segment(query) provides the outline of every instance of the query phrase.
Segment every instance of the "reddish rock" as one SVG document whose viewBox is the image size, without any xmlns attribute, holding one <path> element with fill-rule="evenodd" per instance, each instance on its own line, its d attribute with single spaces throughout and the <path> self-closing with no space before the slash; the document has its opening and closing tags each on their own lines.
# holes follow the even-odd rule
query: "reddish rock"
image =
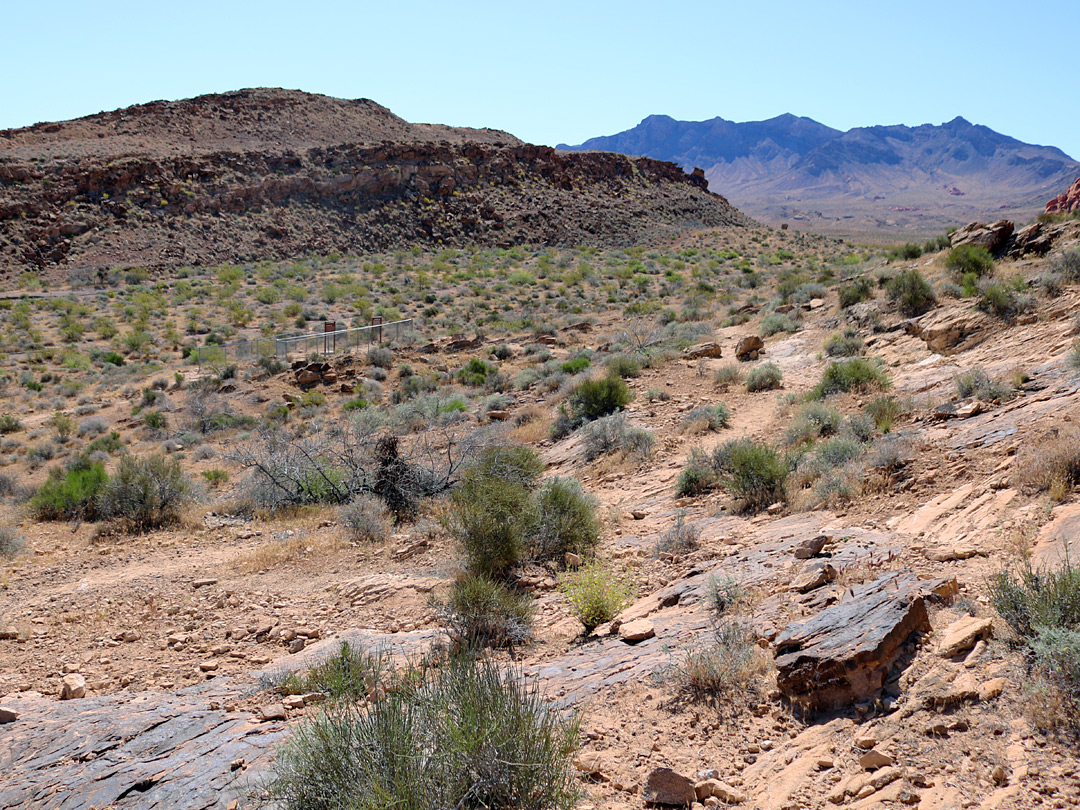
<svg viewBox="0 0 1080 810">
<path fill-rule="evenodd" d="M 681 807 L 689 807 L 697 801 L 697 795 L 693 781 L 669 768 L 664 767 L 654 769 L 649 775 L 642 790 L 643 799 L 649 803 L 661 805 Z"/>
<path fill-rule="evenodd" d="M 736 356 L 739 361 L 749 361 L 756 360 L 761 352 L 764 348 L 764 342 L 759 336 L 753 335 L 741 339 L 737 345 L 736 350 Z"/>
<path fill-rule="evenodd" d="M 1045 207 L 1045 213 L 1049 214 L 1064 213 L 1069 213 L 1080 210 L 1080 176 L 1076 181 L 1071 185 L 1067 191 L 1059 195 L 1048 201 Z"/>
<path fill-rule="evenodd" d="M 716 358 L 722 357 L 722 350 L 720 345 L 714 342 L 706 342 L 691 347 L 684 352 L 684 358 L 689 359 Z"/>
</svg>

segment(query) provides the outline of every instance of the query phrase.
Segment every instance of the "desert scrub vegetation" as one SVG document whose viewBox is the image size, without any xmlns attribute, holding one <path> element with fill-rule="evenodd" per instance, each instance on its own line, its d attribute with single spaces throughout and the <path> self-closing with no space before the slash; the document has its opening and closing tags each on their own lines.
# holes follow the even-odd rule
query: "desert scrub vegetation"
<svg viewBox="0 0 1080 810">
<path fill-rule="evenodd" d="M 696 550 L 700 544 L 701 531 L 697 526 L 686 521 L 686 515 L 685 510 L 678 510 L 674 523 L 659 535 L 655 549 L 657 556 L 664 555 L 681 555 Z"/>
<path fill-rule="evenodd" d="M 721 390 L 726 390 L 732 386 L 740 384 L 744 381 L 744 376 L 741 368 L 736 363 L 730 363 L 718 368 L 714 375 L 714 384 Z"/>
<path fill-rule="evenodd" d="M 1048 493 L 1052 501 L 1059 502 L 1066 500 L 1080 481 L 1080 431 L 1074 428 L 1052 428 L 1034 442 L 1025 444 L 1020 451 L 1018 477 L 1022 484 L 1037 491 Z"/>
<path fill-rule="evenodd" d="M 839 286 L 838 291 L 839 304 L 841 308 L 845 309 L 863 301 L 873 298 L 874 294 L 874 286 L 872 281 L 867 278 L 857 278 L 850 282 Z"/>
<path fill-rule="evenodd" d="M 746 375 L 745 379 L 746 391 L 751 392 L 757 392 L 777 389 L 781 387 L 783 375 L 779 366 L 771 362 L 766 362 L 752 368 Z"/>
<path fill-rule="evenodd" d="M 864 342 L 855 329 L 849 327 L 840 332 L 832 334 L 826 340 L 823 347 L 826 355 L 830 357 L 849 357 L 861 355 L 864 349 Z"/>
<path fill-rule="evenodd" d="M 1036 700 L 1043 705 L 1036 714 L 1036 724 L 1044 731 L 1062 727 L 1076 729 L 1080 723 L 1080 569 L 1069 557 L 1056 567 L 1034 570 L 1029 559 L 1025 558 L 1016 566 L 1001 569 L 991 576 L 988 585 L 993 607 L 1006 622 L 1024 649 L 1037 686 L 1043 686 L 1063 697 L 1061 701 Z"/>
<path fill-rule="evenodd" d="M 181 467 L 178 459 L 157 455 L 142 458 L 126 455 L 121 458 L 114 474 L 105 480 L 97 496 L 97 508 L 101 517 L 118 522 L 126 531 L 144 532 L 177 523 L 185 506 L 194 500 L 196 492 Z"/>
<path fill-rule="evenodd" d="M 718 403 L 714 405 L 698 406 L 685 413 L 680 422 L 679 429 L 682 433 L 692 435 L 721 430 L 730 426 L 731 416 L 730 411 L 724 403 Z"/>
<path fill-rule="evenodd" d="M 24 549 L 26 545 L 25 539 L 13 528 L 9 526 L 2 526 L 0 529 L 0 559 L 10 560 L 19 555 Z"/>
<path fill-rule="evenodd" d="M 103 465 L 81 456 L 72 460 L 66 468 L 57 467 L 51 470 L 47 478 L 29 500 L 29 509 L 37 520 L 95 520 L 99 512 L 97 498 L 108 477 Z"/>
<path fill-rule="evenodd" d="M 598 626 L 613 619 L 631 600 L 631 586 L 627 581 L 616 574 L 599 559 L 593 558 L 574 569 L 568 571 L 563 575 L 560 586 L 568 601 L 572 613 L 585 627 L 587 634 Z"/>
<path fill-rule="evenodd" d="M 767 666 L 752 630 L 746 622 L 738 619 L 728 619 L 716 623 L 706 640 L 683 651 L 675 662 L 665 669 L 665 679 L 674 685 L 683 697 L 693 700 L 714 701 L 720 699 L 743 699 L 755 693 L 758 679 L 766 672 Z"/>
<path fill-rule="evenodd" d="M 809 398 L 819 400 L 835 394 L 855 391 L 859 392 L 890 387 L 890 382 L 887 375 L 875 361 L 857 357 L 845 360 L 832 362 L 824 371 L 821 380 L 809 394 Z"/>
<path fill-rule="evenodd" d="M 677 479 L 675 492 L 681 497 L 698 495 L 720 486 L 734 498 L 742 511 L 755 512 L 786 499 L 785 484 L 788 474 L 788 467 L 781 455 L 768 445 L 747 438 L 731 440 L 719 445 L 709 454 L 697 447 L 692 450 L 686 466 Z"/>
<path fill-rule="evenodd" d="M 911 317 L 921 315 L 937 306 L 937 299 L 932 287 L 915 268 L 900 272 L 887 282 L 886 291 L 890 300 L 897 305 L 902 314 Z"/>
<path fill-rule="evenodd" d="M 483 647 L 511 647 L 527 643 L 532 636 L 532 623 L 533 603 L 531 597 L 512 586 L 482 575 L 463 573 L 454 580 L 450 594 L 442 611 L 454 644 L 460 647 L 476 649 Z"/>
<path fill-rule="evenodd" d="M 954 382 L 957 394 L 961 399 L 974 398 L 989 402 L 1000 401 L 1005 401 L 1014 397 L 1016 393 L 1013 387 L 1005 383 L 991 378 L 982 366 L 976 366 L 956 376 Z"/>
<path fill-rule="evenodd" d="M 362 492 L 354 497 L 350 502 L 339 510 L 339 522 L 346 530 L 350 539 L 358 542 L 369 543 L 383 542 L 389 535 L 393 526 L 393 515 L 383 500 L 369 493 Z"/>
<path fill-rule="evenodd" d="M 982 277 L 992 275 L 994 270 L 994 259 L 985 247 L 968 244 L 964 244 L 951 249 L 947 255 L 945 261 L 946 268 L 958 279 L 969 273 L 981 278 Z"/>
<path fill-rule="evenodd" d="M 368 652 L 343 641 L 335 652 L 311 666 L 305 673 L 290 672 L 276 684 L 277 691 L 283 695 L 318 693 L 332 700 L 346 700 L 359 701 L 366 700 L 383 680 L 391 668 L 389 657 L 380 651 Z"/>
<path fill-rule="evenodd" d="M 448 504 L 441 517 L 442 525 L 460 544 L 465 560 L 466 572 L 503 581 L 520 565 L 532 560 L 560 560 L 569 552 L 581 555 L 590 553 L 599 541 L 599 524 L 595 516 L 595 501 L 572 479 L 553 478 L 540 484 L 543 465 L 535 451 L 521 447 L 494 447 L 483 452 L 474 464 L 465 471 L 461 482 L 452 492 Z"/>
<path fill-rule="evenodd" d="M 591 462 L 602 456 L 621 453 L 639 460 L 648 458 L 656 441 L 654 435 L 646 429 L 639 426 L 631 425 L 624 414 L 617 413 L 586 424 L 581 430 L 583 453 L 585 460 Z"/>
<path fill-rule="evenodd" d="M 383 673 L 367 701 L 337 701 L 298 727 L 277 755 L 267 790 L 269 799 L 290 810 L 335 810 L 346 806 L 355 810 L 426 810 L 433 807 L 488 808 L 492 810 L 571 810 L 580 797 L 571 758 L 577 746 L 579 723 L 576 714 L 566 718 L 545 703 L 535 684 L 526 681 L 520 672 L 472 657 L 456 656 L 437 666 L 417 665 Z"/>
<path fill-rule="evenodd" d="M 587 423 L 613 414 L 621 410 L 632 401 L 633 396 L 624 380 L 615 374 L 603 378 L 583 380 L 572 388 L 564 405 L 560 407 L 559 416 L 551 427 L 552 438 L 557 439 L 564 438 L 578 428 Z"/>
<path fill-rule="evenodd" d="M 760 326 L 760 334 L 765 337 L 771 336 L 782 332 L 791 333 L 797 332 L 802 328 L 800 322 L 789 314 L 776 312 L 766 315 L 762 320 Z"/>
</svg>

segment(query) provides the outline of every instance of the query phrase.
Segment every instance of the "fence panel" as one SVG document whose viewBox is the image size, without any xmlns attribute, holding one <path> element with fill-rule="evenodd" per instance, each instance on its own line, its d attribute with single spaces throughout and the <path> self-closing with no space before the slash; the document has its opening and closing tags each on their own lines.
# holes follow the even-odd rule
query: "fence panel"
<svg viewBox="0 0 1080 810">
<path fill-rule="evenodd" d="M 206 365 L 211 368 L 222 367 L 230 362 L 245 361 L 272 356 L 284 362 L 288 361 L 290 354 L 300 354 L 305 357 L 314 354 L 330 355 L 346 353 L 390 340 L 396 343 L 412 341 L 413 318 L 381 323 L 326 332 L 300 335 L 285 335 L 272 338 L 261 337 L 227 344 L 196 347 L 188 357 L 201 368 Z"/>
</svg>

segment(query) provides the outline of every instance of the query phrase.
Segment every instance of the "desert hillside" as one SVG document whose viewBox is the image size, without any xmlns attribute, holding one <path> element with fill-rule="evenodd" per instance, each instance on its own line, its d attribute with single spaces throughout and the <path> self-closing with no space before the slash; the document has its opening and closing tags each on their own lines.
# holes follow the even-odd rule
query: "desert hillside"
<svg viewBox="0 0 1080 810">
<path fill-rule="evenodd" d="M 625 245 L 670 237 L 689 229 L 751 222 L 719 195 L 708 193 L 705 181 L 659 160 L 597 154 L 573 155 L 526 144 L 503 132 L 408 123 L 373 102 L 343 100 L 291 91 L 262 89 L 150 104 L 69 121 L 0 132 L 0 273 L 10 278 L 27 271 L 61 278 L 72 272 L 90 274 L 118 267 L 170 268 L 281 259 L 316 254 L 373 252 L 414 246 Z"/>
<path fill-rule="evenodd" d="M 381 150 L 400 164 L 434 149 L 458 167 L 493 165 L 476 193 L 536 200 L 529 227 L 556 216 L 565 186 L 621 184 L 611 216 L 652 218 L 647 245 L 625 221 L 626 246 L 566 245 L 404 242 L 399 249 L 193 266 L 108 267 L 100 274 L 20 275 L 0 309 L 0 738 L 2 807 L 204 808 L 385 806 L 389 794 L 411 807 L 464 805 L 457 773 L 493 807 L 520 807 L 506 783 L 539 808 L 691 807 L 1023 810 L 1080 803 L 1076 762 L 1078 585 L 1070 550 L 1078 521 L 1080 226 L 1068 216 L 1016 235 L 1011 224 L 966 229 L 914 258 L 750 223 L 688 230 L 687 204 L 728 210 L 671 166 L 588 154 L 563 158 L 526 145 L 444 144 L 312 148 L 278 176 L 272 156 L 221 157 L 231 175 L 287 179 L 339 159 L 360 167 Z M 237 218 L 300 204 L 244 201 Z M 175 156 L 158 165 L 201 165 L 207 157 Z M 192 183 L 201 206 L 218 180 Z M 512 154 L 526 173 L 511 188 Z"/>
</svg>

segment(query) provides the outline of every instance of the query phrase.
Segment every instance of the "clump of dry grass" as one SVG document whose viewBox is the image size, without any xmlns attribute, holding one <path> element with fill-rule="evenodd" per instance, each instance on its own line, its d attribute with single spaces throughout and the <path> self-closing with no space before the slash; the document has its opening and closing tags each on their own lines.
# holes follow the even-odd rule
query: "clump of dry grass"
<svg viewBox="0 0 1080 810">
<path fill-rule="evenodd" d="M 1018 475 L 1020 484 L 1048 493 L 1053 501 L 1058 502 L 1067 499 L 1071 491 L 1080 481 L 1080 430 L 1053 428 L 1032 444 L 1024 448 L 1020 453 Z"/>
</svg>

